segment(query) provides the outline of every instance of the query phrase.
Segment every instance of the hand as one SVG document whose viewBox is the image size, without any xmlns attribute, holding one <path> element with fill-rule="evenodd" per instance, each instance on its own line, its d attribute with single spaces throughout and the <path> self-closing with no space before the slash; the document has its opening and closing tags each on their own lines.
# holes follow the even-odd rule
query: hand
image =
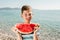
<svg viewBox="0 0 60 40">
<path fill-rule="evenodd" d="M 13 27 L 10 29 L 15 33 L 19 33 L 19 30 L 18 32 L 17 28 Z"/>
<path fill-rule="evenodd" d="M 36 33 L 39 29 L 39 24 L 36 24 L 36 27 L 34 29 L 34 33 Z"/>
</svg>

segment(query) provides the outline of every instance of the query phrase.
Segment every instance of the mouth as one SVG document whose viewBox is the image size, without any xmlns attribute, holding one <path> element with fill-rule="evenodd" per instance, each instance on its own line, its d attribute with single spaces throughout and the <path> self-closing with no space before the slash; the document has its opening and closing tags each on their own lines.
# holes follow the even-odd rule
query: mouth
<svg viewBox="0 0 60 40">
<path fill-rule="evenodd" d="M 27 20 L 31 20 L 31 18 L 27 18 Z"/>
</svg>

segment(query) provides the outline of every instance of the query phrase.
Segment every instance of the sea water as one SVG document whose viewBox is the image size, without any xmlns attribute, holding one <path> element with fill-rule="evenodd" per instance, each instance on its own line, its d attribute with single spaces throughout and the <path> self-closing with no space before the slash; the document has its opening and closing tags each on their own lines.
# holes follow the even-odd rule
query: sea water
<svg viewBox="0 0 60 40">
<path fill-rule="evenodd" d="M 43 40 L 60 40 L 60 10 L 41 10 L 33 9 L 32 13 L 32 17 L 33 17 L 31 21 L 35 23 L 39 23 L 40 25 L 40 31 L 39 29 L 40 35 L 40 39 Z M 7 31 L 5 32 L 11 35 L 14 35 L 11 30 L 11 26 L 12 28 L 16 23 L 20 23 L 23 22 L 23 17 L 22 19 L 20 10 L 13 10 L 9 9 L 11 10 L 7 10 L 3 9 L 5 10 L 0 10 L 0 29 L 1 29 L 5 31 Z"/>
</svg>

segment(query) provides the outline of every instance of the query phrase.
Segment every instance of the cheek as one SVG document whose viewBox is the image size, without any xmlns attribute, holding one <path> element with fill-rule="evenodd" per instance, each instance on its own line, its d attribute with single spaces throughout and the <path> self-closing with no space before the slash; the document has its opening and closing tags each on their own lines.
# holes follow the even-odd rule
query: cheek
<svg viewBox="0 0 60 40">
<path fill-rule="evenodd" d="M 22 17 L 25 19 L 27 17 Z"/>
<path fill-rule="evenodd" d="M 27 19 L 27 17 L 25 16 L 23 16 L 23 19 Z"/>
<path fill-rule="evenodd" d="M 32 19 L 32 16 L 31 17 Z"/>
<path fill-rule="evenodd" d="M 31 16 L 30 18 L 32 18 Z"/>
<path fill-rule="evenodd" d="M 28 16 L 30 17 L 26 17 L 28 18 L 32 18 L 32 16 Z"/>
</svg>

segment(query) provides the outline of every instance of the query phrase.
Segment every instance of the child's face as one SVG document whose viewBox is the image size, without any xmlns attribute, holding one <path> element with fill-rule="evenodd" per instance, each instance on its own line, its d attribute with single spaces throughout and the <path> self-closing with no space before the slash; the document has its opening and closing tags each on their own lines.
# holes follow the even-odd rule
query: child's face
<svg viewBox="0 0 60 40">
<path fill-rule="evenodd" d="M 24 10 L 22 16 L 25 21 L 30 21 L 32 17 L 32 11 L 30 10 Z"/>
</svg>

